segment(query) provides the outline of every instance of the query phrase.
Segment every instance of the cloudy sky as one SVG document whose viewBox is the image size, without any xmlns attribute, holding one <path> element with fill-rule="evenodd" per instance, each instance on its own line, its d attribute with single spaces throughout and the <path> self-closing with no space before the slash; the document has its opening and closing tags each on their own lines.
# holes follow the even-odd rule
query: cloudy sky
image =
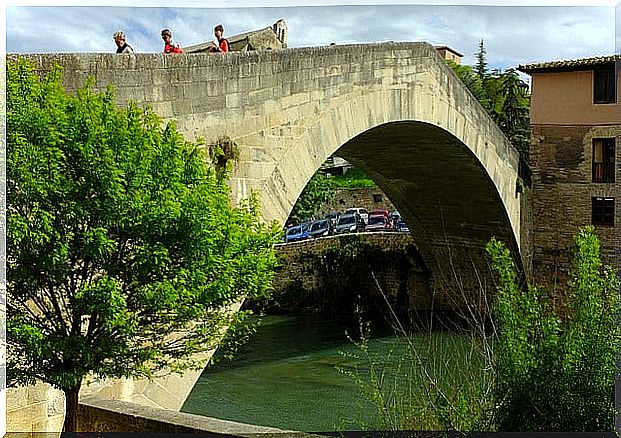
<svg viewBox="0 0 621 438">
<path fill-rule="evenodd" d="M 268 26 L 283 17 L 289 29 L 289 47 L 295 47 L 389 41 L 427 41 L 433 44 L 447 45 L 464 54 L 464 63 L 471 65 L 480 40 L 484 40 L 490 67 L 506 68 L 525 63 L 603 55 L 621 52 L 620 24 L 621 16 L 621 3 L 606 0 L 586 2 L 535 1 L 519 2 L 537 6 L 511 6 L 512 1 L 443 1 L 431 5 L 413 1 L 333 1 L 311 2 L 322 6 L 304 6 L 310 2 L 284 0 L 268 3 L 277 7 L 252 7 L 265 2 L 243 0 L 231 1 L 210 1 L 209 4 L 227 7 L 197 7 L 208 3 L 203 1 L 171 1 L 131 2 L 116 1 L 100 2 L 54 2 L 22 0 L 6 7 L 6 52 L 114 52 L 113 33 L 120 28 L 126 32 L 129 42 L 137 52 L 159 52 L 163 49 L 159 31 L 166 26 L 173 30 L 175 40 L 184 47 L 213 39 L 212 29 L 215 24 L 223 23 L 227 36 Z"/>
</svg>

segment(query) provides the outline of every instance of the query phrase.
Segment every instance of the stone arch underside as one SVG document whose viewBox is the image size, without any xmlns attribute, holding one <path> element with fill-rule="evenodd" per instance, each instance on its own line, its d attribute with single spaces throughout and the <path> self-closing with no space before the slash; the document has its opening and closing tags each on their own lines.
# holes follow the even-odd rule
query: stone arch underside
<svg viewBox="0 0 621 438">
<path fill-rule="evenodd" d="M 504 242 L 515 256 L 517 266 L 521 266 L 518 239 L 500 193 L 484 165 L 468 146 L 448 131 L 429 123 L 412 121 L 396 121 L 373 127 L 357 135 L 329 153 L 326 157 L 335 152 L 366 172 L 388 196 L 410 226 L 410 230 L 431 277 L 435 308 L 439 310 L 463 310 L 471 305 L 471 310 L 484 312 L 493 288 L 484 246 L 493 236 Z M 280 165 L 298 170 L 300 185 L 296 191 L 302 191 L 310 175 L 301 172 L 305 167 L 297 152 L 291 155 L 291 162 L 285 161 Z M 274 171 L 284 188 L 278 166 Z M 508 182 L 515 191 L 515 179 Z M 517 198 L 514 191 L 511 198 Z"/>
<path fill-rule="evenodd" d="M 509 217 L 495 185 L 478 159 L 463 143 L 445 130 L 429 124 L 417 122 L 396 122 L 377 127 L 363 133 L 346 143 L 337 153 L 364 170 L 385 192 L 410 226 L 410 231 L 431 276 L 434 305 L 437 309 L 450 309 L 465 313 L 470 305 L 472 310 L 485 312 L 489 295 L 493 292 L 484 245 L 494 236 L 505 243 L 516 257 L 516 263 L 520 266 L 519 249 Z"/>
</svg>

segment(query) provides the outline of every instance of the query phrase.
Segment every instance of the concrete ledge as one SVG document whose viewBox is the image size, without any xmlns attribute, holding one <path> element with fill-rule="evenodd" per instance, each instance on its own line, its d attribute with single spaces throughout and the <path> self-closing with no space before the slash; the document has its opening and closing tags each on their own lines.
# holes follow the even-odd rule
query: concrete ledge
<svg viewBox="0 0 621 438">
<path fill-rule="evenodd" d="M 252 425 L 158 408 L 151 407 L 117 400 L 104 400 L 93 397 L 86 397 L 80 400 L 79 411 L 79 430 L 83 432 L 153 432 L 176 433 L 206 433 L 220 436 L 253 437 L 306 437 L 317 436 L 302 432 L 282 430 L 268 427 Z"/>
</svg>

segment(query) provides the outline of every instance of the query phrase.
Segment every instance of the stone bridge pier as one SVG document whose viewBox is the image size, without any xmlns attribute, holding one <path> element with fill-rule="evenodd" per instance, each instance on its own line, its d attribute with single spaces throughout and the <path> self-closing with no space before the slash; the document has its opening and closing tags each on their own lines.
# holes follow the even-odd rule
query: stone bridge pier
<svg viewBox="0 0 621 438">
<path fill-rule="evenodd" d="M 284 223 L 304 187 L 326 158 L 335 153 L 367 172 L 390 198 L 408 224 L 431 277 L 435 305 L 452 307 L 467 303 L 477 309 L 485 308 L 491 283 L 483 245 L 494 235 L 508 245 L 519 268 L 528 267 L 529 230 L 526 197 L 518 188 L 518 153 L 430 43 L 389 43 L 220 54 L 188 54 L 169 56 L 158 54 L 115 55 L 103 54 L 43 54 L 27 56 L 44 71 L 54 62 L 64 66 L 66 87 L 73 90 L 93 75 L 97 90 L 113 85 L 119 106 L 131 101 L 150 106 L 165 120 L 175 120 L 180 131 L 189 139 L 201 137 L 210 142 L 226 134 L 238 144 L 240 153 L 231 178 L 232 197 L 238 202 L 256 190 L 265 219 Z M 182 379 L 183 385 L 170 381 L 142 401 L 179 410 L 197 375 Z M 133 389 L 124 399 L 137 399 Z M 141 387 L 141 397 L 149 390 Z"/>
</svg>

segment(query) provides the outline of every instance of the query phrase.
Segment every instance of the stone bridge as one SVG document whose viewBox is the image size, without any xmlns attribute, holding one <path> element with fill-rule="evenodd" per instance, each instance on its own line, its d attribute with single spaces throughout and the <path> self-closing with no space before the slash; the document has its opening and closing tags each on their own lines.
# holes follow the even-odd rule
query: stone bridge
<svg viewBox="0 0 621 438">
<path fill-rule="evenodd" d="M 518 266 L 528 266 L 528 229 L 524 195 L 518 188 L 518 153 L 436 51 L 428 43 L 389 43 L 362 45 L 335 46 L 224 54 L 189 54 L 170 56 L 159 54 L 116 55 L 110 54 L 35 54 L 26 56 L 46 71 L 54 61 L 65 67 L 65 86 L 74 90 L 91 74 L 99 90 L 111 84 L 116 90 L 116 99 L 121 106 L 131 100 L 151 106 L 164 120 L 175 119 L 179 130 L 189 138 L 203 137 L 209 142 L 228 134 L 239 146 L 240 154 L 231 179 L 232 194 L 236 202 L 257 190 L 265 219 L 284 223 L 303 188 L 327 157 L 336 153 L 365 171 L 382 188 L 407 222 L 429 273 L 439 303 L 463 300 L 465 291 L 479 291 L 489 280 L 482 247 L 492 235 L 508 243 Z M 472 297 L 481 305 L 483 293 L 477 292 Z"/>
</svg>

